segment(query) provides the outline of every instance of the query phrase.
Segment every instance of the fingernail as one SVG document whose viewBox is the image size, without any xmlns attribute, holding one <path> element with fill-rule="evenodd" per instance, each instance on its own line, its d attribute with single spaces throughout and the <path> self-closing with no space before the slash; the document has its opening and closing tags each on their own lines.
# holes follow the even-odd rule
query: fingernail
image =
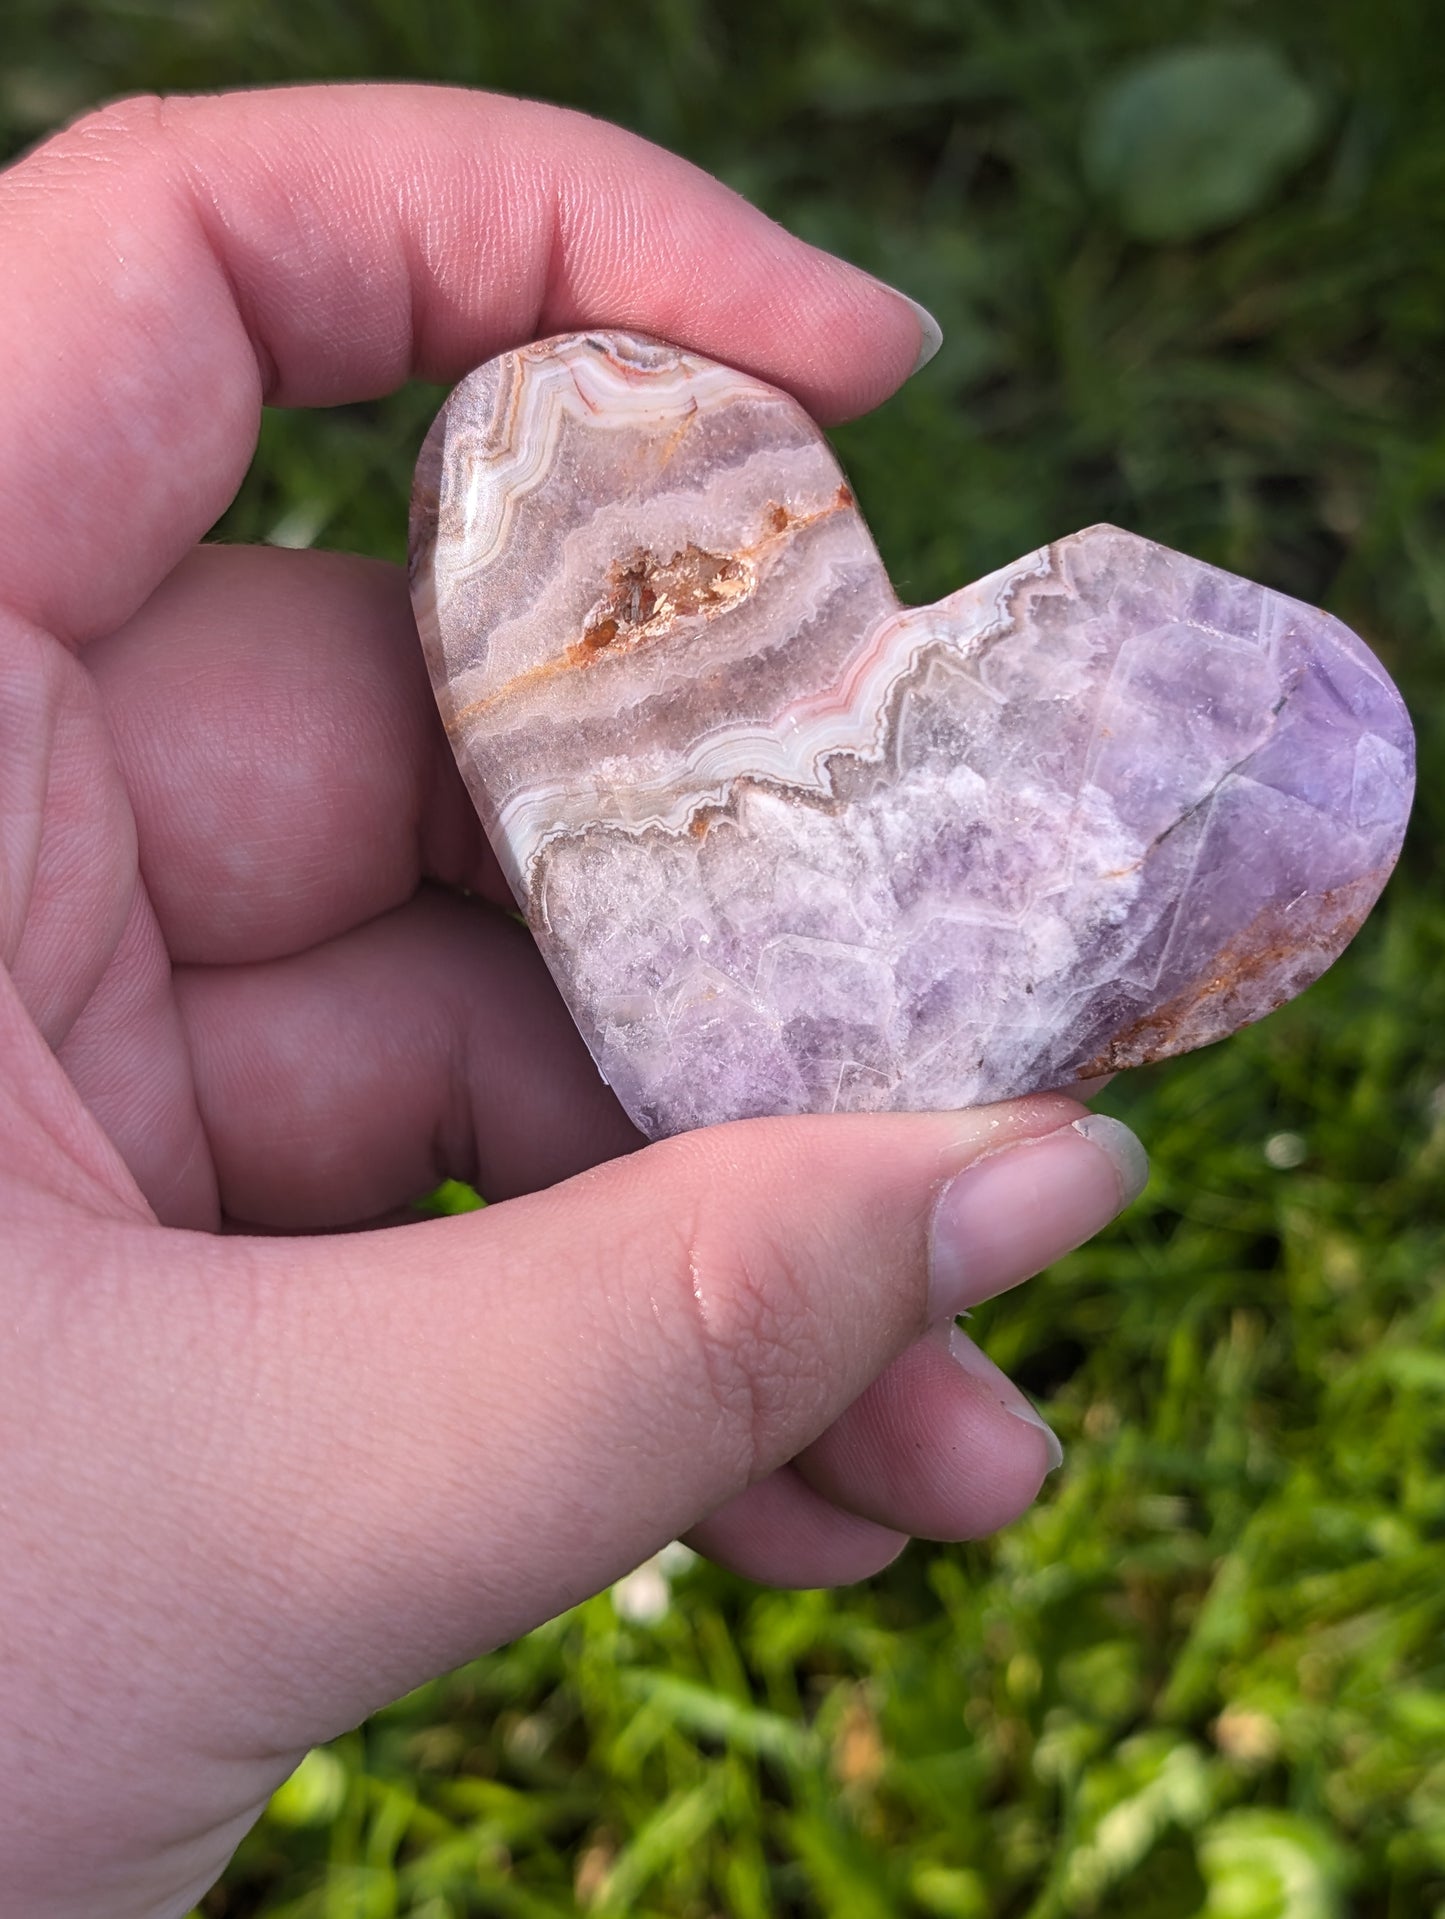
<svg viewBox="0 0 1445 1919">
<path fill-rule="evenodd" d="M 1100 1230 L 1141 1193 L 1148 1179 L 1148 1160 L 1137 1138 L 1116 1119 L 1091 1113 L 1041 1138 L 1020 1142 L 972 1163 L 943 1190 L 933 1216 L 929 1317 L 940 1321 L 1029 1277 Z"/>
<path fill-rule="evenodd" d="M 909 376 L 915 374 L 935 357 L 942 345 L 943 337 L 941 326 L 934 316 L 921 304 L 899 290 L 884 282 L 879 282 L 888 291 L 904 302 L 915 315 L 920 331 L 920 342 L 917 356 Z"/>
<path fill-rule="evenodd" d="M 946 1320 L 935 1336 L 963 1371 L 983 1383 L 1007 1413 L 1041 1433 L 1046 1441 L 1049 1473 L 1058 1469 L 1064 1461 L 1064 1450 L 1057 1435 L 1022 1392 L 961 1329 Z"/>
</svg>

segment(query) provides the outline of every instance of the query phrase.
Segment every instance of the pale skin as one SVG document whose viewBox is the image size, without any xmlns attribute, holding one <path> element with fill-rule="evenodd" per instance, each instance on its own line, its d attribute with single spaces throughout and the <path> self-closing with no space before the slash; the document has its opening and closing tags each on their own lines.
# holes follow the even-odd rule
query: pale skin
<svg viewBox="0 0 1445 1919">
<path fill-rule="evenodd" d="M 919 321 L 895 293 L 789 236 L 696 170 L 611 128 L 542 107 L 436 89 L 338 88 L 122 105 L 80 122 L 0 177 L 0 1276 L 0 1875 L 18 1911 L 144 1919 L 186 1912 L 301 1753 L 410 1687 L 591 1594 L 679 1534 L 741 1573 L 786 1584 L 837 1584 L 882 1568 L 914 1534 L 957 1540 L 1004 1525 L 1034 1498 L 1050 1455 L 1015 1388 L 946 1349 L 951 1313 L 1034 1272 L 1116 1211 L 1123 1192 L 1082 1164 L 1074 1102 L 1046 1095 L 982 1113 L 750 1122 L 643 1148 L 600 1081 L 505 897 L 436 719 L 399 571 L 347 555 L 199 546 L 248 467 L 262 402 L 309 407 L 379 395 L 415 374 L 448 381 L 505 346 L 581 325 L 632 326 L 772 379 L 829 422 L 884 401 L 918 356 Z M 929 1223 L 955 1174 L 1010 1163 L 1019 1200 L 943 1243 Z M 459 1219 L 378 1225 L 445 1175 L 475 1180 L 498 1205 Z"/>
</svg>

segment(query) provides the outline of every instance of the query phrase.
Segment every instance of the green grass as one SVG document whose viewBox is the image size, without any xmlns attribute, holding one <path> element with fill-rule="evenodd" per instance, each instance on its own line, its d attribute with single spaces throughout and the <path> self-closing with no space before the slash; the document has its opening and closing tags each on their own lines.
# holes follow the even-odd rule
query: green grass
<svg viewBox="0 0 1445 1919">
<path fill-rule="evenodd" d="M 53 117 L 120 90 L 355 75 L 422 76 L 498 86 L 577 104 L 625 122 L 716 169 L 781 217 L 927 301 L 945 325 L 945 353 L 880 414 L 837 435 L 858 491 L 904 593 L 930 598 L 1054 535 L 1106 517 L 1332 607 L 1371 638 L 1405 687 L 1421 732 L 1422 797 L 1402 872 L 1347 960 L 1299 1004 L 1224 1046 L 1110 1090 L 1154 1152 L 1154 1184 L 1117 1230 L 978 1316 L 987 1346 L 1045 1405 L 1070 1455 L 1037 1510 L 990 1545 L 916 1548 L 882 1580 L 836 1596 L 762 1593 L 698 1563 L 673 1565 L 422 1691 L 306 1762 L 202 1909 L 212 1919 L 458 1919 L 469 1914 L 950 1915 L 955 1919 L 1423 1919 L 1445 1912 L 1445 908 L 1439 865 L 1445 708 L 1445 150 L 1432 11 L 1363 0 L 1078 0 L 717 0 L 352 0 L 11 0 L 0 92 L 0 144 L 15 149 Z M 317 416 L 274 416 L 225 532 L 401 553 L 409 464 L 435 393 Z M 1196 59 L 1130 67 L 1184 47 L 1242 46 L 1264 105 Z"/>
</svg>

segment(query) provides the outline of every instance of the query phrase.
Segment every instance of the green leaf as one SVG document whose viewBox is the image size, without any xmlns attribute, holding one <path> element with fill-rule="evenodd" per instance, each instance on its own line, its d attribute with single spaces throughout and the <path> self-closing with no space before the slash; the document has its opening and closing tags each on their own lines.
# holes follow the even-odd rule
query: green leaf
<svg viewBox="0 0 1445 1919">
<path fill-rule="evenodd" d="M 1321 1825 L 1283 1810 L 1242 1809 L 1223 1815 L 1199 1838 L 1198 1851 L 1209 1894 L 1201 1919 L 1336 1919 L 1341 1912 L 1347 1874 L 1345 1857 L 1335 1838 Z"/>
<path fill-rule="evenodd" d="M 1255 211 L 1315 147 L 1323 127 L 1321 104 L 1307 85 L 1268 46 L 1185 46 L 1147 58 L 1121 73 L 1096 97 L 1086 118 L 1082 149 L 1085 178 L 1131 236 L 1146 241 L 1185 241 L 1230 225 Z"/>
<path fill-rule="evenodd" d="M 786 1764 L 801 1764 L 813 1756 L 817 1743 L 810 1730 L 780 1715 L 726 1695 L 684 1677 L 650 1669 L 638 1669 L 622 1674 L 623 1688 L 662 1710 L 673 1725 L 693 1736 L 712 1739 L 738 1750 L 755 1754 Z"/>
<path fill-rule="evenodd" d="M 335 1819 L 346 1797 L 348 1780 L 345 1764 L 338 1755 L 323 1746 L 309 1751 L 288 1778 L 271 1796 L 268 1809 L 271 1818 L 288 1827 L 325 1825 Z"/>
<path fill-rule="evenodd" d="M 686 1855 L 697 1845 L 721 1813 L 726 1782 L 719 1771 L 692 1788 L 675 1793 L 647 1819 L 610 1868 L 593 1909 L 600 1914 L 617 1914 L 635 1911 L 637 1898 L 649 1882 L 675 1858 Z"/>
<path fill-rule="evenodd" d="M 449 1179 L 443 1182 L 429 1194 L 415 1202 L 415 1210 L 430 1217 L 457 1215 L 482 1208 L 486 1203 L 484 1198 L 463 1182 Z"/>
<path fill-rule="evenodd" d="M 1230 1785 L 1219 1765 L 1196 1745 L 1159 1729 L 1132 1737 L 1117 1748 L 1114 1758 L 1094 1768 L 1077 1797 L 1074 1827 L 1056 1853 L 1051 1884 L 1030 1910 L 1030 1919 L 1064 1919 L 1064 1915 L 1096 1911 L 1105 1897 L 1132 1874 L 1171 1830 L 1196 1831 L 1209 1821 Z"/>
</svg>

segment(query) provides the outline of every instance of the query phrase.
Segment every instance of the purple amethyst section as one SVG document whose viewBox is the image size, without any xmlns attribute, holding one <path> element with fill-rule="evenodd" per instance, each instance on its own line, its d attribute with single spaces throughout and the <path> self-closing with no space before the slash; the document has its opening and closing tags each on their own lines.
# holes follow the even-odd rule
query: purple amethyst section
<svg viewBox="0 0 1445 1919">
<path fill-rule="evenodd" d="M 767 1112 L 956 1108 L 1039 1089 L 1205 1044 L 1264 1014 L 1307 985 L 1341 952 L 1398 856 L 1414 780 L 1412 731 L 1398 694 L 1366 646 L 1330 616 L 1117 529 L 1099 526 L 1057 542 L 928 609 L 900 608 L 826 443 L 793 403 L 747 377 L 628 335 L 550 341 L 482 368 L 448 401 L 420 465 L 413 545 L 414 594 L 438 697 L 465 775 L 536 938 L 603 1073 L 649 1135 Z"/>
</svg>

